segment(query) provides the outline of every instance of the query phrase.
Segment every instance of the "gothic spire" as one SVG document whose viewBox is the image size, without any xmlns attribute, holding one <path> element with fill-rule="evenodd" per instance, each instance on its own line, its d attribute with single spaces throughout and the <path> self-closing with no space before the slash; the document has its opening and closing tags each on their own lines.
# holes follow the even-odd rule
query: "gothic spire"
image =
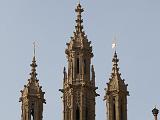
<svg viewBox="0 0 160 120">
<path fill-rule="evenodd" d="M 111 75 L 112 79 L 114 76 L 120 77 L 121 73 L 120 75 L 118 65 L 119 60 L 117 56 L 117 52 L 115 51 L 112 61 L 113 65 L 112 70 L 112 77 Z"/>
<path fill-rule="evenodd" d="M 73 37 L 71 37 L 71 39 L 69 43 L 67 43 L 67 47 L 68 47 L 66 50 L 66 54 L 69 55 L 69 51 L 75 50 L 78 51 L 76 50 L 81 50 L 88 49 L 88 51 L 91 57 L 93 57 L 92 49 L 91 44 L 91 40 L 90 42 L 87 38 L 87 35 L 85 35 L 85 31 L 84 33 L 82 22 L 83 24 L 82 13 L 84 11 L 80 3 L 78 3 L 78 5 L 76 7 L 75 12 L 77 13 L 77 17 L 75 21 L 76 21 L 75 30 L 73 33 Z"/>
<path fill-rule="evenodd" d="M 91 66 L 92 76 L 92 82 L 95 87 L 95 74 L 94 65 Z"/>
<path fill-rule="evenodd" d="M 95 97 L 99 95 L 95 91 L 99 88 L 95 86 L 95 74 L 94 67 L 91 68 L 91 62 L 93 55 L 92 50 L 91 41 L 88 41 L 87 37 L 84 32 L 82 22 L 83 24 L 82 15 L 83 10 L 80 3 L 78 3 L 75 10 L 77 14 L 76 24 L 75 29 L 73 36 L 67 45 L 65 52 L 67 55 L 68 68 L 66 72 L 65 67 L 63 72 L 64 76 L 63 89 L 59 89 L 63 94 L 64 113 L 64 120 L 95 120 Z"/>
<path fill-rule="evenodd" d="M 76 31 L 77 34 L 82 33 L 83 25 L 82 24 L 83 22 L 82 15 L 81 15 L 84 10 L 83 9 L 81 6 L 80 2 L 79 2 L 75 10 L 75 12 L 77 12 L 76 27 L 75 25 Z"/>
<path fill-rule="evenodd" d="M 117 56 L 117 53 L 116 50 L 113 56 L 112 63 L 113 64 L 112 69 L 111 78 L 109 79 L 109 83 L 107 83 L 108 88 L 107 92 L 108 94 L 108 91 L 112 91 L 112 87 L 117 90 L 120 91 L 118 90 L 123 91 L 125 91 L 125 94 L 128 95 L 129 95 L 129 91 L 128 93 L 127 88 L 128 84 L 125 84 L 124 80 L 125 82 L 125 80 L 121 78 L 121 72 L 120 74 L 118 64 L 119 60 Z"/>
<path fill-rule="evenodd" d="M 42 91 L 42 86 L 39 85 L 39 82 L 36 76 L 37 76 L 36 70 L 37 64 L 36 65 L 35 50 L 35 42 L 34 45 L 34 53 L 32 63 L 30 64 L 31 68 L 30 79 L 29 77 L 27 85 L 24 85 L 24 89 L 22 90 L 21 91 L 21 96 L 19 100 L 21 100 L 18 102 L 22 102 L 22 107 L 21 105 L 22 112 L 21 119 L 24 120 L 33 120 L 31 119 L 38 120 L 42 120 L 43 116 L 43 103 L 46 103 L 46 99 L 45 101 L 44 96 L 45 92 Z"/>
<path fill-rule="evenodd" d="M 34 55 L 32 62 L 32 64 L 30 64 L 31 68 L 31 74 L 30 72 L 31 78 L 31 80 L 36 80 L 37 79 L 36 76 L 37 76 L 36 69 L 37 65 L 36 62 L 35 57 Z"/>
<path fill-rule="evenodd" d="M 36 54 L 35 49 L 35 42 L 33 43 L 34 47 L 33 52 L 33 57 L 32 64 L 30 64 L 31 68 L 31 74 L 30 72 L 31 78 L 31 80 L 37 80 L 36 75 L 37 77 L 36 68 L 37 67 L 35 54 Z"/>
<path fill-rule="evenodd" d="M 105 88 L 106 93 L 105 94 L 104 100 L 106 100 L 107 115 L 107 119 L 110 120 L 127 120 L 127 96 L 129 95 L 129 91 L 128 93 L 127 88 L 128 84 L 125 84 L 124 79 L 121 78 L 121 72 L 120 74 L 118 65 L 119 59 L 118 59 L 116 50 L 115 49 L 115 53 L 114 53 L 112 61 L 113 65 L 112 69 L 111 78 L 110 78 L 108 83 L 107 84 L 107 88 Z"/>
</svg>

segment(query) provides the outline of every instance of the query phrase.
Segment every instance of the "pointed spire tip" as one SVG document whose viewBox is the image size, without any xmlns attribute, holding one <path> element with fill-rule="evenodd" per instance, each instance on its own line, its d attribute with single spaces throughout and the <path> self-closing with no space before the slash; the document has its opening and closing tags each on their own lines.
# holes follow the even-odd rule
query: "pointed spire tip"
<svg viewBox="0 0 160 120">
<path fill-rule="evenodd" d="M 34 40 L 33 45 L 33 57 L 37 56 L 36 55 L 36 42 Z"/>
<path fill-rule="evenodd" d="M 81 4 L 79 3 L 76 8 L 75 11 L 77 13 L 77 17 L 76 21 L 77 25 L 75 26 L 76 30 L 76 33 L 82 33 L 83 25 L 82 24 L 83 22 L 82 15 L 81 15 L 84 10 L 83 9 L 81 6 Z"/>
<path fill-rule="evenodd" d="M 31 65 L 30 63 L 31 69 L 31 74 L 30 72 L 31 78 L 32 79 L 36 80 L 37 79 L 36 76 L 37 76 L 36 69 L 37 66 L 36 61 L 36 57 L 35 59 L 36 53 L 36 49 L 35 51 L 36 47 L 36 43 L 34 41 L 33 44 L 33 59 Z"/>
<path fill-rule="evenodd" d="M 82 3 L 80 2 L 82 1 L 78 0 L 78 4 Z"/>
</svg>

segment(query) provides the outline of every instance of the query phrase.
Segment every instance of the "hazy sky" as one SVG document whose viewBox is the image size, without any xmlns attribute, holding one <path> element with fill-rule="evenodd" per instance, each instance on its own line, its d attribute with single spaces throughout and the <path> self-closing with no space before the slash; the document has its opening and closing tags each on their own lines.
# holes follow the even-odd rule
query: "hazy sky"
<svg viewBox="0 0 160 120">
<path fill-rule="evenodd" d="M 0 90 L 1 97 L 0 102 L 0 120 L 21 120 L 21 103 L 19 103 L 20 92 L 29 77 L 30 69 L 30 64 L 32 60 L 33 47 L 32 44 L 34 40 L 38 40 L 38 45 L 36 57 L 38 66 L 37 70 L 39 79 L 44 91 L 46 92 L 45 96 L 47 103 L 44 107 L 44 120 L 62 120 L 63 112 L 62 100 L 61 99 L 62 94 L 57 89 L 62 88 L 63 78 L 63 67 L 67 65 L 67 60 L 64 52 L 66 47 L 66 42 L 68 42 L 73 34 L 76 15 L 74 11 L 78 0 L 0 0 L 0 53 L 1 57 L 0 62 L 0 81 L 1 85 Z M 84 23 L 84 29 L 89 39 L 92 43 L 94 56 L 92 62 L 95 66 L 96 78 L 96 85 L 100 88 L 96 91 L 102 96 L 96 98 L 96 116 L 97 120 L 106 120 L 106 110 L 105 103 L 103 100 L 106 84 L 110 76 L 112 65 L 111 61 L 113 54 L 111 47 L 112 40 L 114 33 L 120 33 L 118 40 L 118 46 L 117 50 L 120 60 L 119 65 L 122 76 L 126 81 L 130 95 L 128 98 L 128 120 L 152 120 L 153 116 L 151 112 L 155 105 L 160 109 L 160 93 L 159 95 L 160 85 L 160 55 L 159 53 L 160 49 L 159 45 L 160 45 L 160 0 L 82 0 L 82 5 L 85 11 L 83 15 Z"/>
</svg>

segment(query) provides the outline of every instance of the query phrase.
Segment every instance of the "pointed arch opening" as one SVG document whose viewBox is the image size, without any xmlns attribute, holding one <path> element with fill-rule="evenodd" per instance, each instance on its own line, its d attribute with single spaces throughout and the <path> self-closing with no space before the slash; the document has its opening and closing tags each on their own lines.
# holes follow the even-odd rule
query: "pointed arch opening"
<svg viewBox="0 0 160 120">
<path fill-rule="evenodd" d="M 67 106 L 66 111 L 66 115 L 65 116 L 67 120 L 71 119 L 70 118 L 70 110 Z"/>
<path fill-rule="evenodd" d="M 86 109 L 85 112 L 85 120 L 88 120 L 89 119 L 88 114 L 88 103 L 87 99 L 87 95 L 86 93 L 85 102 Z"/>
<path fill-rule="evenodd" d="M 121 99 L 121 101 L 120 105 L 121 103 L 120 108 L 121 120 L 125 119 L 124 118 L 123 109 L 123 99 Z"/>
<path fill-rule="evenodd" d="M 85 119 L 86 120 L 88 120 L 88 108 L 86 107 Z"/>
<path fill-rule="evenodd" d="M 80 61 L 78 57 L 76 63 L 77 61 L 77 74 L 79 74 L 79 68 L 80 62 L 79 64 Z"/>
<path fill-rule="evenodd" d="M 86 59 L 84 59 L 84 74 L 88 73 L 87 72 L 87 69 L 86 64 L 87 66 L 86 61 Z"/>
<path fill-rule="evenodd" d="M 78 106 L 76 109 L 76 120 L 80 120 L 80 111 Z"/>
<path fill-rule="evenodd" d="M 113 98 L 113 120 L 116 120 L 116 107 L 115 98 Z"/>
<path fill-rule="evenodd" d="M 34 103 L 31 104 L 31 109 L 30 113 L 31 117 L 31 120 L 34 120 Z"/>
</svg>

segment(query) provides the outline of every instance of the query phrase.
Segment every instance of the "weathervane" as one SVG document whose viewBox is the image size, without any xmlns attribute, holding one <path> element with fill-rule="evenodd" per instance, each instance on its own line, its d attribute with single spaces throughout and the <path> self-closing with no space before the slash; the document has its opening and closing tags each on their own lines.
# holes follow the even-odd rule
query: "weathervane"
<svg viewBox="0 0 160 120">
<path fill-rule="evenodd" d="M 33 44 L 33 51 L 34 49 L 33 54 L 35 58 L 36 52 L 36 41 L 34 41 Z"/>
<path fill-rule="evenodd" d="M 112 50 L 113 48 L 116 52 L 117 43 L 117 39 L 116 35 L 114 35 L 112 45 Z"/>
</svg>

